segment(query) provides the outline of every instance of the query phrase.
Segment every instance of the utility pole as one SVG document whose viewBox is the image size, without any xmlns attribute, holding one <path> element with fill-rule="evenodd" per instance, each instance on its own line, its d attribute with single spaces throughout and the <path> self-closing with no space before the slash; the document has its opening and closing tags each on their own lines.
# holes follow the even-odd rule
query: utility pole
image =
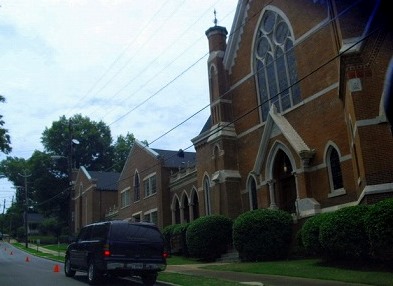
<svg viewBox="0 0 393 286">
<path fill-rule="evenodd" d="M 1 229 L 0 240 L 4 234 L 4 215 L 5 209 L 6 199 L 4 199 L 3 209 L 2 216 L 2 222 Z"/>
<path fill-rule="evenodd" d="M 25 208 L 24 219 L 25 237 L 25 248 L 28 248 L 28 221 L 27 223 L 28 215 L 28 195 L 27 182 L 27 178 L 31 176 L 31 174 L 27 174 L 26 170 L 25 169 L 24 174 L 17 174 L 24 178 L 24 182 L 25 188 L 24 186 L 25 192 Z"/>
</svg>

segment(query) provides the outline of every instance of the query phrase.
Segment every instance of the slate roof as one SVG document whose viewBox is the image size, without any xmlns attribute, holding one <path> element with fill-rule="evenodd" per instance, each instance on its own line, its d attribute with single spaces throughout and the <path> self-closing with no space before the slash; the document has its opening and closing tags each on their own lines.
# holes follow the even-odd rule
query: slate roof
<svg viewBox="0 0 393 286">
<path fill-rule="evenodd" d="M 213 126 L 212 125 L 211 115 L 210 115 L 205 123 L 205 124 L 202 129 L 200 133 L 201 134 L 209 130 L 211 130 L 209 129 Z"/>
<path fill-rule="evenodd" d="M 106 190 L 110 190 L 117 191 L 119 176 L 120 178 L 120 173 L 116 172 L 108 172 L 92 171 L 88 171 L 88 172 L 92 179 L 96 179 L 97 181 L 97 189 Z"/>
<path fill-rule="evenodd" d="M 187 152 L 182 150 L 176 151 L 158 149 L 154 149 L 152 148 L 153 151 L 157 152 L 164 161 L 164 167 L 173 168 L 185 167 L 190 166 L 194 166 L 196 162 L 196 153 L 194 152 Z"/>
</svg>

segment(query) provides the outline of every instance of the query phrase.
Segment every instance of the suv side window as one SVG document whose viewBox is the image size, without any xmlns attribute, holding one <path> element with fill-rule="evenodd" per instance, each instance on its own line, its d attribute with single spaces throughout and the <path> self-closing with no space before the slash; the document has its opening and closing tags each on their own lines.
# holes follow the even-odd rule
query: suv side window
<svg viewBox="0 0 393 286">
<path fill-rule="evenodd" d="M 101 241 L 106 239 L 108 232 L 109 228 L 109 224 L 99 224 L 101 225 L 97 225 L 93 226 L 91 237 L 91 240 L 99 240 Z"/>
<path fill-rule="evenodd" d="M 91 226 L 87 226 L 89 227 L 82 228 L 78 237 L 78 240 L 76 241 L 85 241 L 90 239 L 90 236 L 92 227 Z"/>
</svg>

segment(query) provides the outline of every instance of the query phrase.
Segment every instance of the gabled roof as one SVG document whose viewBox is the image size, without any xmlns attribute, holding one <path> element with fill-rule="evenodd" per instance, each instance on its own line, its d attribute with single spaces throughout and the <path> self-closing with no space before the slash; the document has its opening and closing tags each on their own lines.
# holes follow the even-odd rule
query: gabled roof
<svg viewBox="0 0 393 286">
<path fill-rule="evenodd" d="M 117 187 L 119 178 L 120 177 L 120 173 L 116 172 L 110 172 L 94 171 L 90 171 L 86 170 L 83 166 L 81 168 L 84 173 L 89 180 L 95 180 L 96 182 L 97 189 L 102 190 L 110 190 L 117 191 Z"/>
<path fill-rule="evenodd" d="M 89 171 L 89 175 L 90 174 L 92 178 L 97 180 L 97 188 L 103 190 L 117 190 L 117 186 L 120 174 L 121 173 L 115 172 L 105 172 L 93 171 Z"/>
<path fill-rule="evenodd" d="M 223 61 L 226 70 L 230 71 L 234 64 L 234 60 L 236 57 L 237 50 L 239 46 L 241 40 L 241 36 L 243 33 L 243 28 L 249 6 L 248 1 L 239 0 L 237 6 L 235 14 L 234 19 L 229 36 L 228 42 Z"/>
<path fill-rule="evenodd" d="M 145 145 L 141 142 L 136 139 L 133 146 L 131 149 L 127 159 L 125 165 L 127 165 L 132 155 L 132 150 L 135 148 L 141 148 L 146 151 L 146 154 L 152 156 L 158 160 L 162 160 L 163 164 L 163 167 L 170 168 L 177 168 L 181 167 L 194 166 L 196 163 L 196 152 L 186 152 L 182 150 L 177 151 L 158 149 L 151 148 Z"/>
<path fill-rule="evenodd" d="M 210 129 L 212 126 L 212 122 L 211 115 L 210 115 L 204 125 L 200 133 L 201 134 L 206 132 L 206 131 L 210 130 Z"/>
<path fill-rule="evenodd" d="M 267 150 L 268 143 L 275 127 L 276 127 L 278 131 L 282 133 L 283 135 L 288 141 L 300 157 L 304 156 L 306 154 L 312 155 L 314 151 L 305 143 L 301 137 L 293 127 L 284 116 L 278 113 L 275 105 L 272 105 L 265 126 L 262 136 L 257 156 L 254 167 L 254 172 L 259 173 L 262 167 L 265 157 Z"/>
<path fill-rule="evenodd" d="M 194 152 L 186 152 L 180 149 L 179 151 L 175 151 L 158 149 L 151 149 L 158 153 L 161 159 L 163 159 L 164 163 L 164 167 L 172 168 L 176 168 L 190 166 L 194 166 L 196 162 L 196 153 Z"/>
</svg>

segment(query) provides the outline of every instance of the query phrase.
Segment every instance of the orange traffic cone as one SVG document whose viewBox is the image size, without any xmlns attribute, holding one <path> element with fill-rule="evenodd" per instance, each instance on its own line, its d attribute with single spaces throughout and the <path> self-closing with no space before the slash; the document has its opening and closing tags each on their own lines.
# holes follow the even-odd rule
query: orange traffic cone
<svg viewBox="0 0 393 286">
<path fill-rule="evenodd" d="M 56 264 L 53 269 L 54 272 L 59 272 L 60 271 L 59 266 L 60 265 Z"/>
<path fill-rule="evenodd" d="M 30 261 L 28 255 L 25 260 L 27 262 L 29 262 Z"/>
</svg>

